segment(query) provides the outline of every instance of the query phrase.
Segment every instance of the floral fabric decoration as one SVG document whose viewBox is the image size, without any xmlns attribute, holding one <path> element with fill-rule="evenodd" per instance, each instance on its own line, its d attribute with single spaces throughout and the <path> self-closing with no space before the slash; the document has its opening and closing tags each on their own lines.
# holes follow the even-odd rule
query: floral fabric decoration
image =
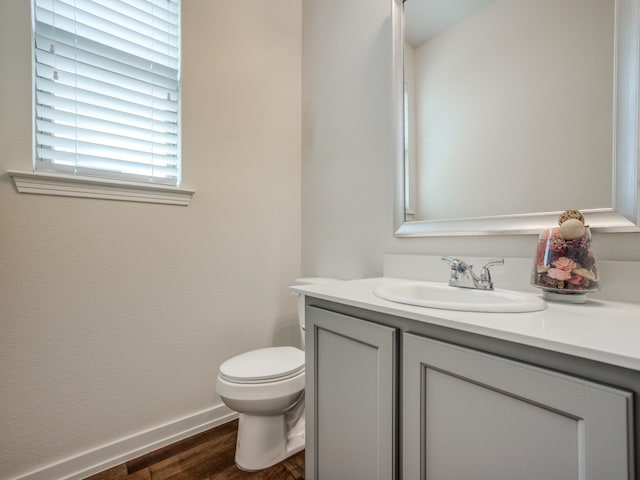
<svg viewBox="0 0 640 480">
<path fill-rule="evenodd" d="M 591 237 L 589 228 L 585 227 L 583 235 L 573 239 L 566 239 L 562 237 L 559 226 L 543 231 L 540 235 L 537 247 L 535 265 L 532 281 L 533 285 L 547 290 L 570 293 L 594 291 L 598 289 L 598 278 L 595 257 L 591 249 Z"/>
</svg>

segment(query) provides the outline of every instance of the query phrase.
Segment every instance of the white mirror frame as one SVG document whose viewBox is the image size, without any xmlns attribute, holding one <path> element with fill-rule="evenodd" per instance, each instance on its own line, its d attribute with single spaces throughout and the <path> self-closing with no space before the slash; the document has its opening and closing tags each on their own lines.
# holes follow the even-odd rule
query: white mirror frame
<svg viewBox="0 0 640 480">
<path fill-rule="evenodd" d="M 614 95 L 612 163 L 612 208 L 581 209 L 591 230 L 599 232 L 640 232 L 639 168 L 638 147 L 639 136 L 640 42 L 640 0 L 615 0 L 614 79 Z M 395 237 L 532 234 L 555 224 L 560 212 L 546 212 L 426 221 L 405 221 L 404 169 L 403 88 L 404 25 L 403 0 L 392 0 L 392 21 L 393 115 L 394 157 L 396 173 L 395 216 Z"/>
</svg>

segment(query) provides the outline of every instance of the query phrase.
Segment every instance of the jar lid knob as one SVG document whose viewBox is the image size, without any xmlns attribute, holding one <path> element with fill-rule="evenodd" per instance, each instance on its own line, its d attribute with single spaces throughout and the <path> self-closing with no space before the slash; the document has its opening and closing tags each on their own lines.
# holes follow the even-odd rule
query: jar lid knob
<svg viewBox="0 0 640 480">
<path fill-rule="evenodd" d="M 579 210 L 572 209 L 564 211 L 561 215 L 560 215 L 558 220 L 558 224 L 561 225 L 566 221 L 570 219 L 576 219 L 580 221 L 583 225 L 585 220 L 584 217 Z"/>
</svg>

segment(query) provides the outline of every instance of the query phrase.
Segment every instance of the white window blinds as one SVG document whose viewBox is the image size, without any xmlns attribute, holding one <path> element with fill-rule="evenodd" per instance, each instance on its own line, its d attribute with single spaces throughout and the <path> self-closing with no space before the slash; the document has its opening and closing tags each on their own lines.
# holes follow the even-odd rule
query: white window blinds
<svg viewBox="0 0 640 480">
<path fill-rule="evenodd" d="M 35 170 L 178 186 L 180 175 L 179 150 L 180 71 L 180 0 L 34 0 L 35 74 Z"/>
</svg>

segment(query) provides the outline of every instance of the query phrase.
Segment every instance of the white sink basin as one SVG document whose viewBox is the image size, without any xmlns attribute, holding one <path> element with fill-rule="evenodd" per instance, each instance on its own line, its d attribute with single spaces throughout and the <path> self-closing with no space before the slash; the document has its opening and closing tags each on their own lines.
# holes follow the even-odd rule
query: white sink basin
<svg viewBox="0 0 640 480">
<path fill-rule="evenodd" d="M 393 302 L 438 309 L 475 312 L 529 312 L 542 310 L 546 309 L 546 302 L 534 294 L 498 289 L 489 291 L 455 287 L 442 283 L 415 281 L 402 282 L 386 284 L 376 287 L 373 292 L 376 296 Z"/>
</svg>

